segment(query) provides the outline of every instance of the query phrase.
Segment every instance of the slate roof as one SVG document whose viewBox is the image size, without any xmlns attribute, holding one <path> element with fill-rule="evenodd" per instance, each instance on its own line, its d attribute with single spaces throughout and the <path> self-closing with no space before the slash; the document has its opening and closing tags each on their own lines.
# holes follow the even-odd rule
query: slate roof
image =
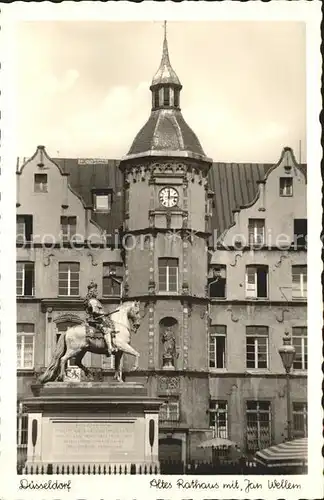
<svg viewBox="0 0 324 500">
<path fill-rule="evenodd" d="M 257 181 L 264 179 L 267 172 L 274 165 L 270 164 L 248 163 L 237 164 L 239 163 L 213 163 L 209 173 L 209 188 L 214 192 L 213 201 L 213 212 L 211 224 L 213 230 L 218 230 L 220 234 L 231 225 L 233 221 L 233 215 L 232 211 L 250 203 L 256 196 L 258 189 Z"/>
<path fill-rule="evenodd" d="M 165 151 L 169 152 L 176 151 L 179 153 L 183 152 L 187 152 L 204 157 L 206 156 L 196 135 L 184 120 L 180 110 L 172 109 L 160 109 L 151 112 L 149 119 L 136 136 L 130 149 L 128 155 L 135 155 L 148 152 Z"/>
<path fill-rule="evenodd" d="M 221 233 L 230 226 L 233 221 L 233 215 L 232 211 L 252 202 L 257 194 L 258 186 L 257 181 L 263 180 L 269 171 L 275 165 L 267 163 L 225 163 L 215 162 L 209 172 L 209 188 L 213 193 L 213 206 L 212 229 Z M 111 233 L 120 228 L 123 222 L 123 175 L 119 168 L 119 160 L 88 160 L 89 164 L 77 159 L 56 158 L 52 159 L 61 167 L 63 171 L 70 174 L 68 180 L 73 190 L 81 196 L 87 206 L 92 205 L 92 190 L 99 189 L 111 189 L 113 193 L 113 199 L 112 210 L 110 214 L 99 214 L 94 212 L 92 218 L 104 229 Z M 301 170 L 306 174 L 306 165 L 300 165 Z"/>
<path fill-rule="evenodd" d="M 86 206 L 93 206 L 93 191 L 103 189 L 111 189 L 113 194 L 111 213 L 108 214 L 93 212 L 92 219 L 103 229 L 112 234 L 121 227 L 123 220 L 123 174 L 119 168 L 120 161 L 114 160 L 105 160 L 87 159 L 87 160 L 59 158 L 53 158 L 53 161 L 60 166 L 64 173 L 69 173 L 68 181 L 72 189 L 81 196 Z"/>
</svg>

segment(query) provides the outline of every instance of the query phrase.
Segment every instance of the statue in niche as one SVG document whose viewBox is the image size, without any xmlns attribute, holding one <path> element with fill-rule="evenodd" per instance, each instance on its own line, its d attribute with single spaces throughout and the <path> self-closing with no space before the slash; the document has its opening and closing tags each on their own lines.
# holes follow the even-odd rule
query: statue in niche
<svg viewBox="0 0 324 500">
<path fill-rule="evenodd" d="M 162 341 L 164 350 L 163 357 L 163 369 L 168 369 L 175 370 L 174 362 L 176 351 L 175 335 L 171 326 L 166 326 L 162 336 Z"/>
</svg>

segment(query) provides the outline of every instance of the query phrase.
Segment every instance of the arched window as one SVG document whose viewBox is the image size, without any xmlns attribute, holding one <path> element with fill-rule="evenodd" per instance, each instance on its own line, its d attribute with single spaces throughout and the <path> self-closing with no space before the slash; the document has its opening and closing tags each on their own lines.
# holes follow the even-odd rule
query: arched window
<svg viewBox="0 0 324 500">
<path fill-rule="evenodd" d="M 159 321 L 161 322 L 159 323 L 161 328 L 170 327 L 176 327 L 178 323 L 176 319 L 172 317 L 165 317 Z"/>
</svg>

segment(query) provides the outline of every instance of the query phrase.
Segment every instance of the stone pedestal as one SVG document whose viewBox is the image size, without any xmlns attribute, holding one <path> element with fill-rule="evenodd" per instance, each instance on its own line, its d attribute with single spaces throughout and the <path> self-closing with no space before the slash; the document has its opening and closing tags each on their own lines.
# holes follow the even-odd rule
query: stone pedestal
<svg viewBox="0 0 324 500">
<path fill-rule="evenodd" d="M 34 397 L 24 401 L 29 415 L 27 470 L 32 466 L 47 466 L 51 464 L 55 467 L 99 465 L 128 467 L 132 464 L 138 465 L 158 465 L 158 414 L 161 401 L 157 398 L 149 398 L 143 385 L 131 383 L 75 382 L 55 382 L 40 386 L 33 386 Z"/>
<path fill-rule="evenodd" d="M 173 364 L 173 356 L 170 354 L 164 354 L 163 357 L 163 365 L 162 369 L 165 370 L 175 370 L 175 368 Z"/>
</svg>

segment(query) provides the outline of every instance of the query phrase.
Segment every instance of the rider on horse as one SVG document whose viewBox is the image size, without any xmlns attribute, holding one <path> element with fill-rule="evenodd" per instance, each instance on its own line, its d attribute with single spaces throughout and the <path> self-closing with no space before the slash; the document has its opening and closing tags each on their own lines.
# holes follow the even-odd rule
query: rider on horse
<svg viewBox="0 0 324 500">
<path fill-rule="evenodd" d="M 117 351 L 116 347 L 113 344 L 113 339 L 115 335 L 115 329 L 113 321 L 110 319 L 109 314 L 104 313 L 103 307 L 97 296 L 98 295 L 97 284 L 91 281 L 88 286 L 88 292 L 84 304 L 87 314 L 87 321 L 90 326 L 94 326 L 98 330 L 103 333 L 104 338 L 106 342 L 108 352 L 107 357 L 111 356 L 111 355 Z"/>
</svg>

